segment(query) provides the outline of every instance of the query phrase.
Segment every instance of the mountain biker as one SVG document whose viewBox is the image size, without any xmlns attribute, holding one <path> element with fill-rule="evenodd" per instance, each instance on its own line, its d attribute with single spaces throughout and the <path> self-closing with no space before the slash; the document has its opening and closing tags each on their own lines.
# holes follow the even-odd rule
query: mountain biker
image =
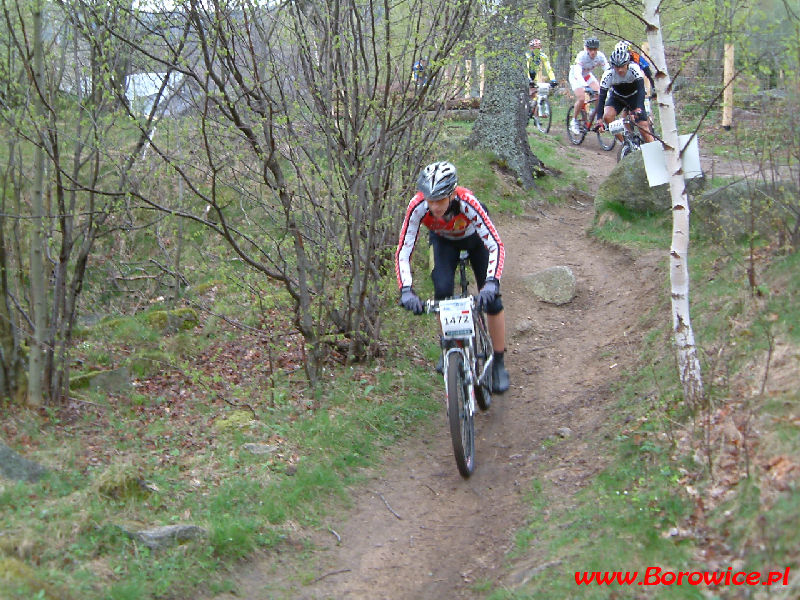
<svg viewBox="0 0 800 600">
<path fill-rule="evenodd" d="M 427 71 L 428 61 L 427 57 L 422 57 L 416 62 L 415 62 L 412 68 L 412 76 L 416 87 L 421 87 L 427 84 Z"/>
<path fill-rule="evenodd" d="M 647 79 L 650 85 L 651 98 L 653 98 L 655 93 L 655 85 L 654 80 L 649 62 L 642 55 L 631 48 L 631 43 L 625 40 L 621 40 L 615 45 L 615 50 L 620 48 L 624 51 L 628 51 L 631 58 L 631 62 L 638 65 Z"/>
<path fill-rule="evenodd" d="M 401 294 L 400 305 L 417 315 L 424 311 L 422 302 L 413 289 L 410 261 L 422 224 L 429 228 L 429 239 L 433 249 L 434 265 L 432 276 L 435 298 L 439 300 L 453 296 L 459 252 L 466 249 L 479 289 L 477 300 L 479 308 L 486 311 L 489 331 L 494 349 L 493 374 L 493 393 L 504 393 L 509 387 L 509 376 L 504 365 L 505 337 L 505 321 L 499 286 L 505 256 L 503 243 L 485 208 L 468 188 L 457 186 L 457 174 L 455 166 L 448 162 L 436 162 L 424 167 L 417 179 L 417 192 L 409 203 L 405 214 L 395 258 L 397 279 Z"/>
<path fill-rule="evenodd" d="M 585 106 L 585 87 L 589 87 L 595 91 L 599 91 L 599 84 L 593 72 L 598 67 L 608 68 L 608 63 L 605 55 L 599 51 L 599 40 L 595 37 L 589 37 L 584 42 L 584 49 L 577 54 L 569 73 L 569 82 L 575 95 L 574 116 L 580 115 Z M 580 135 L 580 130 L 574 117 L 569 125 L 573 134 Z"/>
<path fill-rule="evenodd" d="M 609 60 L 611 67 L 604 72 L 601 79 L 599 99 L 591 120 L 594 121 L 603 109 L 603 120 L 597 124 L 602 128 L 616 119 L 619 112 L 627 108 L 639 127 L 645 142 L 653 141 L 649 126 L 648 116 L 644 106 L 645 93 L 643 73 L 636 63 L 631 62 L 630 52 L 622 48 L 617 48 L 611 53 Z M 617 138 L 622 141 L 622 134 L 616 134 Z"/>
<path fill-rule="evenodd" d="M 525 52 L 527 73 L 528 73 L 531 115 L 536 106 L 535 99 L 538 93 L 537 80 L 537 70 L 540 65 L 544 67 L 550 79 L 550 84 L 551 88 L 555 88 L 558 84 L 548 58 L 546 54 L 541 50 L 542 44 L 541 39 L 535 38 L 529 42 L 529 49 Z"/>
</svg>

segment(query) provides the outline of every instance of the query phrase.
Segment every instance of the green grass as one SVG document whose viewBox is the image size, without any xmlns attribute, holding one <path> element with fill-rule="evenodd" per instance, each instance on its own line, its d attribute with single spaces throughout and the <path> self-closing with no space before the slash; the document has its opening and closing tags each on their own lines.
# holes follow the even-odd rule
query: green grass
<svg viewBox="0 0 800 600">
<path fill-rule="evenodd" d="M 237 394 L 226 398 L 254 409 L 238 410 L 210 391 L 227 380 L 195 363 L 209 343 L 184 345 L 180 357 L 161 350 L 170 362 L 163 374 L 145 382 L 148 387 L 109 399 L 99 393 L 87 396 L 78 413 L 63 410 L 18 414 L 5 425 L 36 438 L 38 450 L 26 454 L 47 464 L 49 455 L 59 467 L 38 483 L 0 486 L 0 555 L 23 556 L 26 576 L 4 591 L 4 598 L 19 600 L 37 597 L 94 599 L 191 597 L 197 587 L 229 589 L 225 568 L 256 550 L 280 547 L 295 527 L 319 528 L 328 512 L 348 506 L 347 487 L 357 482 L 364 467 L 374 464 L 394 441 L 435 423 L 441 407 L 436 400 L 439 380 L 430 377 L 429 362 L 409 361 L 403 348 L 392 349 L 381 363 L 327 369 L 322 394 L 313 402 L 304 390 L 302 377 L 274 377 L 272 390 L 244 381 L 228 388 Z M 177 523 L 193 523 L 207 530 L 207 537 L 153 553 L 122 531 Z M 90 328 L 83 343 L 95 353 L 105 339 L 148 345 L 153 342 L 139 319 L 124 319 Z M 398 312 L 387 329 L 418 330 L 421 353 L 435 354 L 435 336 L 428 321 Z M 248 453 L 243 447 L 247 442 L 273 445 L 276 451 L 264 456 Z M 169 383 L 170 373 L 180 374 L 192 396 L 182 397 Z M 224 340 L 215 340 L 217 368 L 225 367 L 228 348 Z M 165 385 L 157 390 L 152 386 L 161 379 Z M 106 344 L 111 355 L 119 350 Z M 247 339 L 237 343 L 249 348 Z"/>
</svg>

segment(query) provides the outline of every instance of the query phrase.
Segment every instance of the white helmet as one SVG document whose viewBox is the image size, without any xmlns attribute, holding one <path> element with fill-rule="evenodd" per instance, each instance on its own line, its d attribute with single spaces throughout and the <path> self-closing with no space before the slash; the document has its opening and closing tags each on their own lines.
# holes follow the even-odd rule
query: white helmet
<svg viewBox="0 0 800 600">
<path fill-rule="evenodd" d="M 607 61 L 614 67 L 622 67 L 630 62 L 630 55 L 627 49 L 617 48 L 611 53 Z"/>
<path fill-rule="evenodd" d="M 628 41 L 624 40 L 620 40 L 616 45 L 614 49 L 615 50 L 620 49 L 624 51 L 628 51 L 630 49 L 631 43 Z"/>
<path fill-rule="evenodd" d="M 425 200 L 439 200 L 446 197 L 452 193 L 457 184 L 457 174 L 455 166 L 448 162 L 435 162 L 425 167 L 419 175 L 417 182 L 417 187 L 419 191 L 423 193 Z"/>
</svg>

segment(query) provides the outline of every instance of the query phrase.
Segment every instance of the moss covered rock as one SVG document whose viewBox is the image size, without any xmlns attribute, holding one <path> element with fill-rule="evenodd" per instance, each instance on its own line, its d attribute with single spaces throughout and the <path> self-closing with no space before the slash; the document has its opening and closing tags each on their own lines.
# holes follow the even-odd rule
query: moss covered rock
<svg viewBox="0 0 800 600">
<path fill-rule="evenodd" d="M 255 421 L 251 412 L 243 410 L 235 410 L 230 413 L 215 420 L 214 424 L 214 428 L 220 431 L 239 429 L 249 426 Z"/>
<path fill-rule="evenodd" d="M 644 165 L 642 152 L 634 152 L 619 162 L 599 187 L 595 199 L 595 212 L 597 218 L 609 210 L 623 214 L 645 214 L 666 213 L 672 208 L 669 184 L 650 187 Z M 687 189 L 690 194 L 699 193 L 705 184 L 705 179 L 701 177 L 687 180 Z"/>
<path fill-rule="evenodd" d="M 716 241 L 739 240 L 753 233 L 767 239 L 777 236 L 782 230 L 788 232 L 796 227 L 797 217 L 795 213 L 797 205 L 798 189 L 794 184 L 784 182 L 766 183 L 743 180 L 718 188 L 712 189 L 697 197 L 692 205 L 693 225 Z"/>
<path fill-rule="evenodd" d="M 43 598 L 47 600 L 53 600 L 70 598 L 62 591 L 56 591 L 52 585 L 42 579 L 33 568 L 20 560 L 12 557 L 0 557 L 0 598 L 5 598 L 5 591 L 17 593 L 16 597 L 26 597 L 21 594 L 30 594 L 30 597 Z"/>
<path fill-rule="evenodd" d="M 180 331 L 193 329 L 199 325 L 199 318 L 197 312 L 191 308 L 186 307 L 178 309 L 159 311 L 155 311 L 147 315 L 147 321 L 150 326 L 160 330 L 166 334 Z"/>
<path fill-rule="evenodd" d="M 70 389 L 75 390 L 88 389 L 96 391 L 100 391 L 112 394 L 128 391 L 132 386 L 129 368 L 124 366 L 116 369 L 100 370 L 78 374 L 70 377 Z"/>
</svg>

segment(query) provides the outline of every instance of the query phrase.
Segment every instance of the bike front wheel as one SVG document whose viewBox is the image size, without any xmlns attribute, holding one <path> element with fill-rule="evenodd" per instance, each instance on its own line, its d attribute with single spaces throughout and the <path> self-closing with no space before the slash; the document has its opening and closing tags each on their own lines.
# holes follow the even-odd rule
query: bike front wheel
<svg viewBox="0 0 800 600">
<path fill-rule="evenodd" d="M 573 145 L 580 145 L 584 140 L 586 133 L 585 129 L 582 124 L 582 119 L 580 115 L 578 121 L 579 133 L 572 132 L 571 123 L 573 116 L 574 107 L 570 107 L 567 112 L 566 121 L 566 129 L 568 138 Z"/>
<path fill-rule="evenodd" d="M 546 98 L 543 98 L 539 104 L 538 115 L 536 122 L 536 126 L 539 131 L 543 133 L 548 133 L 550 129 L 552 120 L 552 114 L 549 102 Z"/>
<path fill-rule="evenodd" d="M 618 162 L 622 160 L 626 156 L 635 152 L 639 150 L 639 144 L 632 140 L 626 139 L 622 144 L 618 152 L 617 157 Z"/>
<path fill-rule="evenodd" d="M 597 131 L 597 136 L 598 142 L 601 148 L 606 151 L 611 151 L 614 147 L 617 141 L 615 136 L 607 129 L 603 131 Z"/>
<path fill-rule="evenodd" d="M 448 417 L 454 453 L 457 466 L 462 477 L 467 478 L 474 472 L 475 464 L 475 449 L 474 420 L 470 400 L 470 386 L 466 383 L 464 359 L 460 352 L 451 352 L 447 358 L 447 389 Z"/>
</svg>

